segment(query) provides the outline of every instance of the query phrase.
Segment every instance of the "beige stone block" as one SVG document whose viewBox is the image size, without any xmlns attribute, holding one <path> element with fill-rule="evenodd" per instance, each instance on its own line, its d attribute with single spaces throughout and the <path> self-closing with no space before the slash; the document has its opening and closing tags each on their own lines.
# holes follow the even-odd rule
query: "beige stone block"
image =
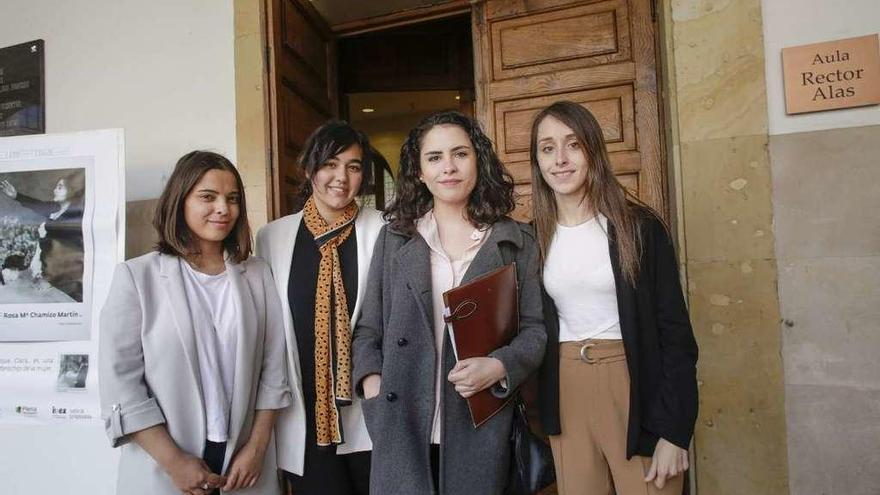
<svg viewBox="0 0 880 495">
<path fill-rule="evenodd" d="M 261 31 L 262 13 L 262 6 L 263 0 L 233 0 L 234 18 L 234 32 L 236 38 L 241 36 L 254 34 L 259 35 Z"/>
<path fill-rule="evenodd" d="M 724 137 L 763 134 L 767 133 L 767 120 L 763 37 L 760 0 L 725 1 L 719 0 L 673 0 L 672 5 L 674 58 L 678 105 L 680 139 L 687 142 Z"/>
<path fill-rule="evenodd" d="M 271 183 L 269 173 L 270 162 L 269 149 L 269 131 L 266 86 L 267 77 L 264 53 L 264 37 L 262 21 L 262 2 L 258 0 L 236 0 L 234 4 L 235 46 L 236 138 L 236 164 L 242 176 L 248 201 L 249 222 L 254 231 L 267 222 L 271 215 L 269 188 Z"/>
<path fill-rule="evenodd" d="M 700 411 L 695 434 L 696 473 L 699 492 L 716 495 L 730 494 L 773 495 L 787 493 L 787 457 L 783 370 L 781 362 L 779 316 L 776 289 L 776 267 L 774 261 L 754 259 L 730 263 L 722 262 L 688 263 L 688 287 L 691 316 L 700 349 L 698 376 L 700 387 Z"/>
<path fill-rule="evenodd" d="M 682 144 L 681 162 L 684 227 L 689 261 L 731 261 L 774 257 L 770 171 L 765 135 Z"/>
</svg>

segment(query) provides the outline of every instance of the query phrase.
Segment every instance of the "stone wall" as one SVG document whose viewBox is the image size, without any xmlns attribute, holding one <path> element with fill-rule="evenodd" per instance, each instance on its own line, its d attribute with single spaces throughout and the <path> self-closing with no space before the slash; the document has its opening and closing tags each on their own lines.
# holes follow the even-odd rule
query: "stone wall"
<svg viewBox="0 0 880 495">
<path fill-rule="evenodd" d="M 786 434 L 777 283 L 773 230 L 761 8 L 760 0 L 674 0 L 667 4 L 666 31 L 668 97 L 674 110 L 668 120 L 673 129 L 671 173 L 677 188 L 679 230 L 691 316 L 700 349 L 698 369 L 701 408 L 694 440 L 697 493 L 713 495 L 776 495 L 788 493 Z"/>
</svg>

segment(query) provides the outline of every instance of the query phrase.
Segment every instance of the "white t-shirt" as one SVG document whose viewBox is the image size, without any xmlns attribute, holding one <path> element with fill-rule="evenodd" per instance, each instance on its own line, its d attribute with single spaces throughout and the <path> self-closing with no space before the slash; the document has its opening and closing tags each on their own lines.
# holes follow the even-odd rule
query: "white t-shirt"
<svg viewBox="0 0 880 495">
<path fill-rule="evenodd" d="M 196 337 L 199 366 L 206 418 L 207 440 L 214 442 L 224 442 L 228 440 L 228 428 L 234 380 L 235 362 L 237 313 L 236 302 L 232 295 L 229 280 L 226 272 L 215 275 L 204 274 L 195 270 L 184 260 L 180 259 L 187 298 L 192 316 L 192 321 Z"/>
<path fill-rule="evenodd" d="M 611 264 L 607 232 L 607 219 L 601 214 L 587 221 L 572 227 L 557 225 L 555 234 L 550 246 L 543 273 L 543 280 L 546 291 L 552 298 L 556 306 L 559 318 L 559 342 L 581 341 L 588 339 L 618 340 L 622 338 L 620 329 L 615 282 Z"/>
</svg>

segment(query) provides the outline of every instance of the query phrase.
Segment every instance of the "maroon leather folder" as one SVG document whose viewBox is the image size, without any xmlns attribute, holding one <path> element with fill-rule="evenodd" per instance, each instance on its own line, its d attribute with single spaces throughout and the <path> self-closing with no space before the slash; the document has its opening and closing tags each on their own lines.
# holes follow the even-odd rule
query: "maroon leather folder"
<svg viewBox="0 0 880 495">
<path fill-rule="evenodd" d="M 443 298 L 445 305 L 444 316 L 457 360 L 486 356 L 500 347 L 509 344 L 518 331 L 518 294 L 515 262 L 511 263 L 443 293 Z M 467 400 L 475 429 L 499 412 L 511 398 L 501 399 L 492 394 L 491 387 L 475 394 Z"/>
</svg>

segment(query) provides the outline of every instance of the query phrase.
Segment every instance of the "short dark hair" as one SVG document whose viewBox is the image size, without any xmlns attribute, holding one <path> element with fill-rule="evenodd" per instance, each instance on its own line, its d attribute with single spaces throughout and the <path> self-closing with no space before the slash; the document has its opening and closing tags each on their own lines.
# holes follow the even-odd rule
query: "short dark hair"
<svg viewBox="0 0 880 495">
<path fill-rule="evenodd" d="M 357 194 L 360 195 L 372 183 L 373 175 L 373 149 L 366 135 L 342 120 L 330 120 L 315 130 L 308 138 L 298 159 L 299 164 L 305 173 L 306 177 L 314 177 L 318 170 L 334 157 L 355 145 L 360 146 L 363 155 L 362 160 L 362 183 Z M 302 205 L 312 193 L 312 181 L 308 179 L 301 185 L 298 202 Z"/>
<path fill-rule="evenodd" d="M 415 231 L 415 221 L 433 208 L 433 196 L 425 184 L 420 181 L 420 154 L 423 137 L 434 127 L 440 125 L 454 125 L 464 130 L 473 145 L 477 161 L 477 179 L 475 187 L 469 196 L 466 209 L 469 221 L 481 228 L 491 225 L 510 213 L 514 208 L 514 180 L 495 153 L 492 143 L 482 130 L 478 122 L 456 111 L 441 111 L 426 116 L 409 134 L 401 150 L 399 171 L 395 183 L 395 196 L 384 215 L 393 229 L 412 235 Z"/>
<path fill-rule="evenodd" d="M 192 234 L 185 221 L 184 212 L 185 199 L 204 174 L 210 170 L 221 170 L 229 172 L 234 176 L 239 192 L 239 216 L 231 232 L 223 241 L 223 245 L 231 260 L 238 263 L 247 259 L 252 252 L 251 233 L 247 217 L 245 193 L 241 176 L 233 164 L 226 158 L 218 153 L 198 150 L 188 153 L 179 159 L 158 201 L 152 223 L 160 238 L 155 249 L 161 253 L 183 257 L 198 253 L 198 247 Z"/>
</svg>

